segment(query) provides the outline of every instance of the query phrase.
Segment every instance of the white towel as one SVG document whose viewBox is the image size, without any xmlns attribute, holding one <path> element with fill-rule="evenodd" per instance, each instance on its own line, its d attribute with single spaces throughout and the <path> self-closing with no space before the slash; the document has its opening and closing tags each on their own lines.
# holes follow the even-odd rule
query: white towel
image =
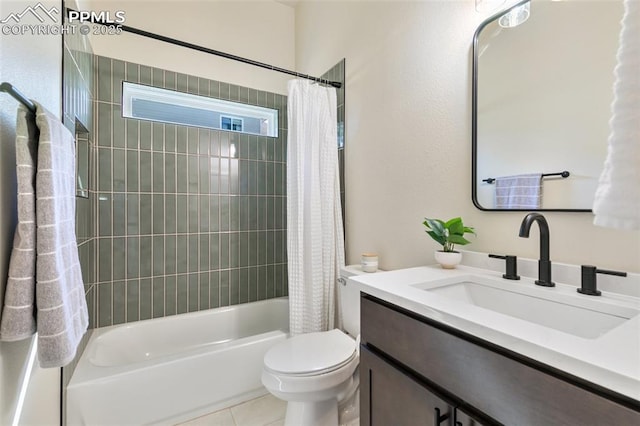
<svg viewBox="0 0 640 426">
<path fill-rule="evenodd" d="M 614 99 L 612 107 L 613 113 L 610 123 L 610 135 L 608 141 L 608 153 L 595 195 L 593 207 L 595 225 L 620 229 L 635 230 L 640 229 L 640 27 L 640 2 L 626 0 L 621 32 L 615 72 Z"/>
<path fill-rule="evenodd" d="M 542 173 L 530 174 L 500 177 L 496 178 L 495 199 L 495 208 L 500 209 L 537 209 L 541 208 L 542 191 Z"/>
<path fill-rule="evenodd" d="M 75 149 L 74 138 L 60 122 L 40 105 L 36 103 L 37 109 L 35 123 L 39 130 L 38 145 L 30 154 L 37 154 L 37 170 L 35 178 L 35 212 L 33 208 L 33 196 L 19 196 L 19 210 L 23 210 L 25 216 L 35 220 L 36 234 L 30 240 L 35 243 L 35 289 L 25 290 L 19 286 L 33 284 L 31 277 L 22 274 L 7 291 L 22 295 L 35 295 L 36 317 L 35 321 L 38 334 L 38 356 L 41 367 L 46 368 L 64 366 L 73 360 L 79 342 L 88 326 L 88 315 L 75 235 Z M 23 304 L 10 306 L 8 302 L 17 298 L 5 296 L 5 311 L 2 318 L 2 340 L 15 340 L 29 336 L 24 334 L 12 333 L 12 329 L 27 330 L 22 324 L 30 324 L 30 331 L 33 332 L 33 318 L 27 318 L 27 311 L 33 311 L 34 300 L 19 300 Z M 33 186 L 33 167 L 29 173 L 18 173 L 18 180 L 28 179 Z M 20 314 L 17 318 L 6 317 L 6 312 L 18 310 Z M 19 114 L 19 119 L 33 120 L 33 115 Z M 21 132 L 25 124 L 18 124 L 17 131 Z"/>
</svg>

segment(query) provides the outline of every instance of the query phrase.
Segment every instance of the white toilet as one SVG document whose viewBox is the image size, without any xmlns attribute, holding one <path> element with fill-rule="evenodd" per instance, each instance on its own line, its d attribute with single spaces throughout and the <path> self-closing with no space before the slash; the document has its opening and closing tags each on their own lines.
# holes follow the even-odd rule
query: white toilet
<svg viewBox="0 0 640 426">
<path fill-rule="evenodd" d="M 360 307 L 360 293 L 358 288 L 347 280 L 351 276 L 363 273 L 359 265 L 343 267 L 339 282 L 338 299 L 344 330 L 334 329 L 330 331 L 298 335 L 274 346 L 265 355 L 262 376 L 262 383 L 272 395 L 288 402 L 284 426 L 336 426 L 338 422 L 338 403 L 356 392 L 359 383 L 357 371 L 359 359 Z"/>
</svg>

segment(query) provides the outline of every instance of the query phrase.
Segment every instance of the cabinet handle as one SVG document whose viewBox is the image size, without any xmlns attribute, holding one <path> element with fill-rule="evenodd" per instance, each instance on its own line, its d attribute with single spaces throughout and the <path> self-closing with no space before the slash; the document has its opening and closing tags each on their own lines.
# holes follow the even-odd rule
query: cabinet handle
<svg viewBox="0 0 640 426">
<path fill-rule="evenodd" d="M 434 411 L 434 423 L 436 426 L 439 425 L 450 417 L 450 413 L 448 412 L 442 415 L 440 409 L 436 407 Z"/>
<path fill-rule="evenodd" d="M 457 420 L 458 414 L 458 410 L 456 407 L 454 410 L 454 419 L 453 417 L 454 426 L 463 426 L 463 424 L 462 422 Z"/>
</svg>

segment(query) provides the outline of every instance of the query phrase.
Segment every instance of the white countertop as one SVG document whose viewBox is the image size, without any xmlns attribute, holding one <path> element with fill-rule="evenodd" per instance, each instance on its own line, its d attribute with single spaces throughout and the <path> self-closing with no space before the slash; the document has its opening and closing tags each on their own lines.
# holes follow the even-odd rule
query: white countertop
<svg viewBox="0 0 640 426">
<path fill-rule="evenodd" d="M 594 339 L 583 338 L 570 334 L 433 294 L 413 285 L 441 279 L 472 274 L 482 275 L 505 281 L 510 286 L 530 286 L 538 291 L 544 287 L 534 285 L 534 280 L 523 276 L 518 282 L 502 279 L 502 273 L 462 265 L 453 270 L 445 270 L 436 265 L 354 276 L 349 279 L 360 286 L 361 291 L 505 348 L 614 391 L 640 401 L 640 314 L 601 336 Z M 599 302 L 640 309 L 640 298 L 602 291 L 603 295 L 597 298 Z M 553 295 L 576 295 L 576 286 L 556 282 L 556 287 L 543 289 Z"/>
</svg>

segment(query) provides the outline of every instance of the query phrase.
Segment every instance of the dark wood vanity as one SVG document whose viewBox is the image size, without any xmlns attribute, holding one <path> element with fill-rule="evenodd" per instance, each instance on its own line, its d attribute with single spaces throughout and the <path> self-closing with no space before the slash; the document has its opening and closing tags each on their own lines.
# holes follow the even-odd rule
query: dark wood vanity
<svg viewBox="0 0 640 426">
<path fill-rule="evenodd" d="M 503 424 L 512 425 L 640 425 L 640 402 L 592 384 L 438 322 L 363 293 L 361 299 L 361 328 L 362 338 L 360 371 L 361 385 L 361 426 L 377 425 L 452 425 L 459 426 Z"/>
</svg>

